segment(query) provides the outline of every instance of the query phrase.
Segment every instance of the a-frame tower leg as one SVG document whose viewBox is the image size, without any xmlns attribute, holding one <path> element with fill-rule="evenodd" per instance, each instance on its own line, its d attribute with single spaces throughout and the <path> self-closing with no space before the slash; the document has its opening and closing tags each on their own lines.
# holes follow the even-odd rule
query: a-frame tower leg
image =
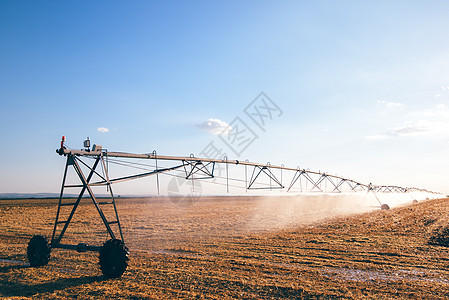
<svg viewBox="0 0 449 300">
<path fill-rule="evenodd" d="M 97 156 L 92 168 L 75 156 L 68 154 L 67 158 L 57 211 L 51 243 L 52 248 L 74 249 L 81 252 L 89 250 L 94 251 L 99 251 L 100 247 L 96 246 L 89 246 L 83 243 L 76 245 L 71 245 L 61 244 L 61 241 L 81 201 L 86 190 L 88 193 L 102 220 L 111 239 L 116 239 L 116 236 L 110 225 L 114 224 L 118 224 L 121 239 L 123 242 L 123 237 L 121 228 L 115 203 L 115 199 L 112 192 L 111 185 L 106 169 L 104 168 L 105 174 L 105 178 L 97 172 L 95 171 L 101 160 L 103 167 L 105 167 L 103 154 Z M 112 200 L 111 202 L 98 202 L 92 189 L 90 182 L 94 174 L 98 175 L 102 179 L 107 182 Z M 64 189 L 70 187 L 81 187 L 81 190 L 75 202 L 63 202 L 63 197 Z M 71 165 L 81 181 L 82 185 L 72 186 L 74 185 L 66 185 L 67 173 Z M 101 205 L 108 204 L 112 205 L 115 213 L 116 220 L 108 221 L 100 206 Z M 61 220 L 61 208 L 65 206 L 73 206 L 67 219 Z M 90 170 L 87 177 L 84 174 L 79 163 L 80 162 Z M 58 226 L 62 224 L 65 226 L 58 232 Z"/>
</svg>

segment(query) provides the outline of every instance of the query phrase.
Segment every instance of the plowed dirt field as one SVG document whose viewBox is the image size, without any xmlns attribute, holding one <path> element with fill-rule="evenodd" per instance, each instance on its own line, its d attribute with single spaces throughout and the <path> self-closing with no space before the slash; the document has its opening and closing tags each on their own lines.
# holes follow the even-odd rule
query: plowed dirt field
<svg viewBox="0 0 449 300">
<path fill-rule="evenodd" d="M 385 211 L 377 210 L 345 216 L 330 217 L 334 208 L 328 206 L 324 212 L 319 202 L 312 206 L 294 206 L 290 202 L 295 200 L 248 198 L 204 198 L 194 203 L 175 203 L 166 198 L 154 199 L 118 199 L 117 204 L 126 244 L 130 250 L 129 267 L 120 279 L 104 279 L 98 265 L 98 252 L 78 253 L 70 250 L 52 249 L 50 264 L 39 268 L 29 268 L 26 256 L 27 242 L 35 234 L 51 235 L 58 200 L 0 200 L 0 297 L 11 299 L 172 299 L 186 298 L 199 299 L 449 299 L 449 248 L 428 244 L 430 234 L 435 228 L 448 225 L 449 199 L 430 200 Z M 107 237 L 97 212 L 89 200 L 85 199 L 79 208 L 63 242 L 102 244 Z M 281 201 L 289 201 L 286 210 L 279 211 Z"/>
</svg>

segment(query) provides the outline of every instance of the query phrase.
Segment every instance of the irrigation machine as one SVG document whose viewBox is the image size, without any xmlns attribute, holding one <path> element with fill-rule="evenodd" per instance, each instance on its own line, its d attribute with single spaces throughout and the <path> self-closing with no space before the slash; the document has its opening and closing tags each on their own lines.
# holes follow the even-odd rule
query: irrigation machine
<svg viewBox="0 0 449 300">
<path fill-rule="evenodd" d="M 377 186 L 370 184 L 365 184 L 349 179 L 333 175 L 298 168 L 291 168 L 267 164 L 254 163 L 247 161 L 207 158 L 197 158 L 192 155 L 187 157 L 173 156 L 160 156 L 154 151 L 149 154 L 139 154 L 119 152 L 110 152 L 98 145 L 91 146 L 89 139 L 84 141 L 84 149 L 78 150 L 70 149 L 65 144 L 65 137 L 62 137 L 60 148 L 56 150 L 59 155 L 65 157 L 66 161 L 52 235 L 50 242 L 44 235 L 34 235 L 28 243 L 27 254 L 30 266 L 37 267 L 46 265 L 49 261 L 52 249 L 76 250 L 78 252 L 94 251 L 99 252 L 99 265 L 104 276 L 112 278 L 121 276 L 128 266 L 129 252 L 125 244 L 121 225 L 112 186 L 117 183 L 164 173 L 182 172 L 182 177 L 187 180 L 204 180 L 216 178 L 215 170 L 218 165 L 225 166 L 225 176 L 220 177 L 225 183 L 227 193 L 232 185 L 231 181 L 239 181 L 245 190 L 260 189 L 270 190 L 277 189 L 300 192 L 309 191 L 323 192 L 362 191 L 372 192 L 375 196 L 376 192 L 389 193 L 409 193 L 413 191 L 434 193 L 423 189 L 392 186 Z M 62 243 L 63 238 L 83 198 L 90 198 L 107 232 L 107 238 L 102 245 L 89 245 L 83 241 L 77 244 Z M 139 171 L 127 176 L 111 178 L 109 172 L 109 164 L 116 164 L 129 167 L 136 167 Z M 229 164 L 242 166 L 246 169 L 244 179 L 229 178 L 228 169 Z M 105 186 L 109 194 L 106 199 L 95 194 L 93 187 Z M 289 186 L 284 186 L 282 182 L 282 171 L 293 174 Z M 76 173 L 75 178 L 80 179 L 78 184 L 68 184 L 66 180 L 69 172 Z M 79 190 L 78 196 L 69 198 L 64 196 L 65 189 L 73 189 Z M 158 161 L 166 161 L 174 165 L 168 167 L 158 167 Z M 376 196 L 381 208 L 388 209 L 388 205 L 380 202 L 379 198 Z M 153 160 L 153 165 L 143 164 L 141 160 Z M 107 216 L 104 211 L 107 206 L 112 213 Z M 157 187 L 159 192 L 159 180 L 157 176 Z M 252 168 L 252 172 L 247 172 L 247 168 Z M 265 176 L 264 183 L 259 182 Z M 280 171 L 280 175 L 274 171 Z"/>
</svg>

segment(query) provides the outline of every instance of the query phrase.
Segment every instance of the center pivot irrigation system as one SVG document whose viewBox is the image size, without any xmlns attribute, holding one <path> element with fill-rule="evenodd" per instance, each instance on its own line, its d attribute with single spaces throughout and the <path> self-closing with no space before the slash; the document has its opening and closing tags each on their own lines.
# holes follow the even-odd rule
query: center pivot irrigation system
<svg viewBox="0 0 449 300">
<path fill-rule="evenodd" d="M 84 150 L 76 150 L 68 149 L 65 144 L 65 138 L 63 136 L 60 147 L 56 151 L 59 155 L 67 157 L 53 231 L 50 243 L 43 235 L 34 235 L 28 244 L 27 255 L 31 266 L 36 267 L 46 265 L 50 258 L 50 253 L 52 248 L 75 250 L 79 252 L 94 251 L 99 252 L 99 263 L 103 274 L 107 277 L 120 277 L 126 269 L 128 264 L 128 249 L 125 245 L 121 226 L 112 187 L 113 184 L 164 173 L 168 174 L 178 172 L 186 180 L 210 180 L 218 177 L 225 181 L 227 193 L 233 182 L 238 182 L 243 185 L 245 190 L 264 189 L 277 189 L 295 192 L 331 192 L 338 193 L 350 191 L 354 192 L 363 191 L 374 194 L 382 209 L 389 209 L 388 205 L 381 203 L 375 193 L 402 193 L 421 192 L 437 194 L 428 190 L 416 188 L 407 188 L 396 186 L 380 186 L 362 183 L 338 176 L 296 168 L 256 163 L 245 161 L 222 159 L 198 158 L 191 155 L 187 157 L 157 155 L 155 151 L 150 154 L 138 154 L 118 152 L 110 152 L 95 144 L 91 149 L 89 139 L 84 140 Z M 100 246 L 89 245 L 83 242 L 76 244 L 65 244 L 61 242 L 80 203 L 86 192 L 92 201 L 107 231 L 108 239 Z M 111 178 L 109 172 L 109 164 L 114 164 L 127 167 L 132 167 L 140 171 L 127 176 Z M 229 178 L 228 165 L 236 165 L 245 167 L 245 180 Z M 94 194 L 93 187 L 106 186 L 109 195 L 105 201 Z M 77 188 L 79 193 L 75 200 L 63 197 L 64 191 L 69 188 Z M 75 171 L 80 183 L 76 184 L 68 184 L 66 179 L 71 168 Z M 288 186 L 283 186 L 282 172 L 293 174 Z M 225 168 L 225 176 L 215 175 L 219 165 Z M 158 167 L 158 161 L 165 161 L 174 165 L 167 167 Z M 108 217 L 104 213 L 107 206 L 111 212 Z M 153 165 L 142 163 L 143 160 L 153 161 Z M 159 177 L 157 177 L 157 187 L 159 192 Z"/>
</svg>

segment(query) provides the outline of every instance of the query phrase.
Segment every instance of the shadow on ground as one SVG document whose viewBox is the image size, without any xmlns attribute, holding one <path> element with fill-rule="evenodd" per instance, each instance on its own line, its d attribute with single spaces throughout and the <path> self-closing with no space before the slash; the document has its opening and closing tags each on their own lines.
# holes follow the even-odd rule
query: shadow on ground
<svg viewBox="0 0 449 300">
<path fill-rule="evenodd" d="M 104 277 L 102 276 L 88 276 L 76 278 L 62 278 L 53 280 L 43 283 L 36 284 L 21 282 L 17 280 L 11 280 L 6 279 L 8 274 L 11 271 L 30 268 L 29 266 L 23 265 L 14 265 L 12 266 L 6 266 L 0 267 L 0 277 L 3 277 L 7 280 L 3 280 L 0 283 L 0 296 L 7 297 L 25 297 L 32 296 L 39 293 L 51 293 L 55 291 L 62 290 L 67 288 L 74 287 L 95 282 L 103 281 Z"/>
</svg>

